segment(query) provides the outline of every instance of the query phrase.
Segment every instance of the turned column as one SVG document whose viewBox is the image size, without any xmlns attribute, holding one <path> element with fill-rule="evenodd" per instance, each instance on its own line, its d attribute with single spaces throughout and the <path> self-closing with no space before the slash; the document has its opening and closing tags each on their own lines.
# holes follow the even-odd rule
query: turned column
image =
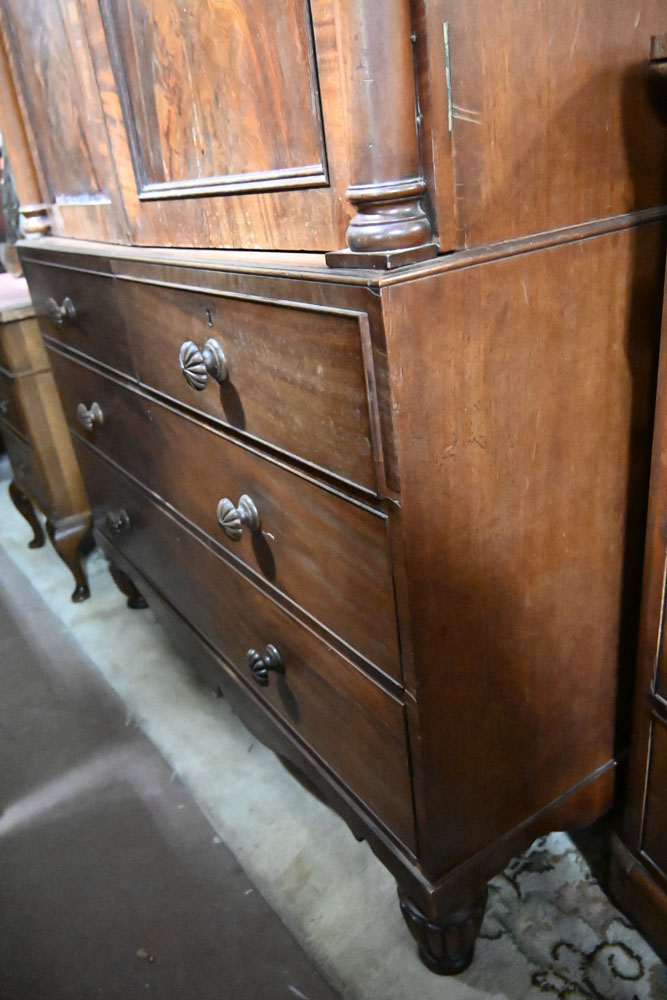
<svg viewBox="0 0 667 1000">
<path fill-rule="evenodd" d="M 347 0 L 343 36 L 349 48 L 347 55 L 348 94 L 347 106 L 352 142 L 350 162 L 351 183 L 345 194 L 356 210 L 347 231 L 348 250 L 326 254 L 329 266 L 389 268 L 434 256 L 438 251 L 433 241 L 430 223 L 422 204 L 425 186 L 420 167 L 413 47 L 409 0 Z"/>
</svg>

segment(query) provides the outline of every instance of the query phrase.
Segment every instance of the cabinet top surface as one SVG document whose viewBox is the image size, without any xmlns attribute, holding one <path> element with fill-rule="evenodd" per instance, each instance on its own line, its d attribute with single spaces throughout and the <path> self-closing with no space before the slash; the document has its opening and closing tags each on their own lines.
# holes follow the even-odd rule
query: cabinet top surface
<svg viewBox="0 0 667 1000">
<path fill-rule="evenodd" d="M 18 278 L 8 273 L 0 274 L 0 323 L 6 323 L 28 318 L 34 315 L 34 311 L 30 297 L 26 280 L 22 278 Z"/>
</svg>

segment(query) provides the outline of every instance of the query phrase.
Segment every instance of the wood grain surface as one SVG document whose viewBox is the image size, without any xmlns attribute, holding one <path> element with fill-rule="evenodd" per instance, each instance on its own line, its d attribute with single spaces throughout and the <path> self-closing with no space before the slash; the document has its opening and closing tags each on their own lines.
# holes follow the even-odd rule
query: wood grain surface
<svg viewBox="0 0 667 1000">
<path fill-rule="evenodd" d="M 77 441 L 77 452 L 94 508 L 99 511 L 98 525 L 158 589 L 242 676 L 249 677 L 245 654 L 252 648 L 262 651 L 267 643 L 276 645 L 284 662 L 284 674 L 273 675 L 267 688 L 258 689 L 261 697 L 283 718 L 399 838 L 411 847 L 415 843 L 407 752 L 402 705 L 343 658 L 335 654 L 199 540 L 182 525 L 134 488 L 129 481 L 81 442 Z M 119 535 L 110 534 L 104 524 L 107 511 L 125 509 L 131 526 Z"/>
<path fill-rule="evenodd" d="M 391 319 L 387 332 L 402 482 L 402 519 L 417 679 L 412 729 L 422 857 L 428 872 L 439 873 L 474 853 L 613 757 L 615 678 L 624 623 L 636 621 L 647 485 L 664 253 L 661 228 L 654 225 L 503 260 L 389 288 L 386 306 Z M 629 667 L 635 647 L 631 637 L 623 658 Z"/>
<path fill-rule="evenodd" d="M 419 50 L 425 114 L 424 149 L 443 248 L 476 246 L 661 204 L 667 200 L 667 138 L 648 69 L 651 36 L 666 29 L 664 4 L 655 0 L 569 0 L 419 0 L 425 32 Z M 448 109 L 444 25 L 448 27 L 451 86 Z"/>
<path fill-rule="evenodd" d="M 361 317 L 301 308 L 299 302 L 279 304 L 249 300 L 152 283 L 138 283 L 123 280 L 118 289 L 118 301 L 123 311 L 137 371 L 141 382 L 184 404 L 201 411 L 234 428 L 267 442 L 373 490 L 376 479 L 362 343 Z M 179 351 L 184 341 L 193 341 L 201 350 L 208 338 L 215 338 L 224 350 L 229 368 L 229 379 L 219 384 L 209 377 L 204 391 L 196 391 L 187 384 L 179 366 Z M 184 271 L 179 280 L 188 281 L 188 273 Z M 159 280 L 159 269 L 155 269 L 153 280 Z"/>
<path fill-rule="evenodd" d="M 350 501 L 279 464 L 268 460 L 176 411 L 51 351 L 51 360 L 70 427 L 177 510 L 226 550 L 231 559 L 238 559 L 268 585 L 284 595 L 396 680 L 401 677 L 387 518 L 383 513 Z M 249 494 L 258 508 L 261 529 L 254 534 L 245 529 L 240 542 L 229 540 L 218 523 L 216 513 L 219 499 L 229 497 L 235 505 L 242 494 Z M 76 410 L 80 401 L 89 407 L 95 400 L 104 413 L 104 424 L 85 431 L 77 421 Z"/>
</svg>

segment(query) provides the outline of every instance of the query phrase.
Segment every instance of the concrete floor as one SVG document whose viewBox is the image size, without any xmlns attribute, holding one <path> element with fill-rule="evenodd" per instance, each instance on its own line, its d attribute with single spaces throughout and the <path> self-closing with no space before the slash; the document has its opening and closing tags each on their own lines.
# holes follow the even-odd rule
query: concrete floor
<svg viewBox="0 0 667 1000">
<path fill-rule="evenodd" d="M 0 750 L 0 1000 L 124 1000 L 153 994 L 163 1000 L 280 1000 L 333 1000 L 335 996 L 207 821 L 189 793 L 141 731 L 128 720 L 124 705 L 93 668 L 62 624 L 0 549 Z"/>
</svg>

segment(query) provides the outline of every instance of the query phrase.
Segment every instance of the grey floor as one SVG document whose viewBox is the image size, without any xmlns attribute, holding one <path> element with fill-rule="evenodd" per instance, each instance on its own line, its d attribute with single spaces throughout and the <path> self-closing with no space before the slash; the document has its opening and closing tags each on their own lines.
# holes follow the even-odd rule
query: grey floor
<svg viewBox="0 0 667 1000">
<path fill-rule="evenodd" d="M 220 840 L 188 792 L 143 734 L 127 720 L 124 705 L 93 669 L 67 631 L 0 548 L 0 1000 L 117 1000 L 155 994 L 161 1000 L 292 1000 L 334 1000 L 334 994 Z"/>
</svg>

